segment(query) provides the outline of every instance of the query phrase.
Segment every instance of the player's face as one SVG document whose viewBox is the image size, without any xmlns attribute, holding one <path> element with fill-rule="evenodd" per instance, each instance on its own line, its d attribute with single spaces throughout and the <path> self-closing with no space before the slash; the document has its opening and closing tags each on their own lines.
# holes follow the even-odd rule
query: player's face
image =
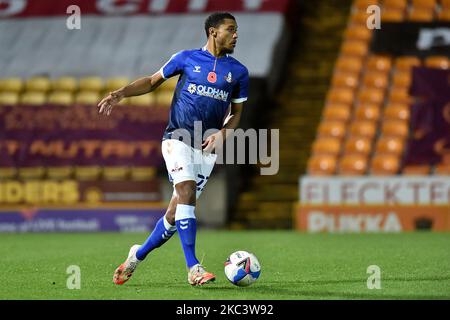
<svg viewBox="0 0 450 320">
<path fill-rule="evenodd" d="M 233 53 L 236 45 L 238 36 L 237 33 L 237 25 L 235 20 L 229 19 L 224 19 L 223 23 L 217 28 L 217 35 L 216 39 L 217 43 L 221 48 L 224 53 Z"/>
</svg>

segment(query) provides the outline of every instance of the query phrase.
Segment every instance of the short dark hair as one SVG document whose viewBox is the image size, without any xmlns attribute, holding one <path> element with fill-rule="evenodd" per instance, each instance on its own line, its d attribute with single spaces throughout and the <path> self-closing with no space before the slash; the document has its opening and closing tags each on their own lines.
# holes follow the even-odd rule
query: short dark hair
<svg viewBox="0 0 450 320">
<path fill-rule="evenodd" d="M 226 19 L 231 19 L 235 21 L 236 21 L 235 17 L 231 14 L 227 12 L 215 12 L 210 15 L 206 18 L 204 27 L 205 27 L 206 36 L 209 37 L 209 28 L 212 27 L 216 28 L 222 24 L 223 20 Z"/>
</svg>

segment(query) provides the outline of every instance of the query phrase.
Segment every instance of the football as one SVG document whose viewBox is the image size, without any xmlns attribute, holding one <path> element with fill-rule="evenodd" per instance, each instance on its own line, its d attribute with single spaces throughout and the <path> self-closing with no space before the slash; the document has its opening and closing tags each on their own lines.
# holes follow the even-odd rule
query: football
<svg viewBox="0 0 450 320">
<path fill-rule="evenodd" d="M 227 278 L 232 284 L 243 287 L 249 286 L 253 283 L 259 278 L 261 270 L 261 266 L 258 260 L 255 255 L 246 251 L 236 251 L 229 256 L 225 262 L 225 266 L 224 270 Z"/>
</svg>

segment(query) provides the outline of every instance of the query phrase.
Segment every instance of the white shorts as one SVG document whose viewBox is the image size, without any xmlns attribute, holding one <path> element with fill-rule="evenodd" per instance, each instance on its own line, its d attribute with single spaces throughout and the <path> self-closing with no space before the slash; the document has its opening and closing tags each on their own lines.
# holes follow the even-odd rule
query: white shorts
<svg viewBox="0 0 450 320">
<path fill-rule="evenodd" d="M 191 180 L 196 181 L 197 186 L 196 197 L 198 199 L 206 184 L 215 164 L 217 158 L 217 154 L 204 153 L 200 150 L 191 147 L 181 141 L 173 139 L 163 140 L 161 149 L 169 176 L 169 180 L 174 186 L 181 182 Z"/>
</svg>

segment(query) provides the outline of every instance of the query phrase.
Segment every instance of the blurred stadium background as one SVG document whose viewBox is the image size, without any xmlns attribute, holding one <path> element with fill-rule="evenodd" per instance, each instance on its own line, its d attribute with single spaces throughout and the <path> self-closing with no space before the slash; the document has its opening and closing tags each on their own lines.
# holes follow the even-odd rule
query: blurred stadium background
<svg viewBox="0 0 450 320">
<path fill-rule="evenodd" d="M 38 298 L 136 298 L 140 290 L 147 290 L 140 297 L 197 298 L 355 298 L 378 297 L 448 298 L 450 207 L 450 1 L 444 0 L 136 0 L 0 0 L 0 234 L 0 253 L 3 273 L 16 275 L 5 279 L 0 297 Z M 280 150 L 271 150 L 272 156 L 278 155 L 280 166 L 277 175 L 260 176 L 262 164 L 217 165 L 198 204 L 197 220 L 200 227 L 199 250 L 208 249 L 207 262 L 217 273 L 228 251 L 241 249 L 254 250 L 262 263 L 264 278 L 253 291 L 218 290 L 193 293 L 185 289 L 185 273 L 178 274 L 183 263 L 177 240 L 167 244 L 168 250 L 155 252 L 156 257 L 170 257 L 171 264 L 157 264 L 150 259 L 150 267 L 133 280 L 142 285 L 137 292 L 133 286 L 116 291 L 110 280 L 113 270 L 122 259 L 129 244 L 143 240 L 165 210 L 172 192 L 159 148 L 177 78 L 169 80 L 153 93 L 124 100 L 109 117 L 98 116 L 96 104 L 108 92 L 159 69 L 176 51 L 204 46 L 203 22 L 209 11 L 231 11 L 237 18 L 240 36 L 234 56 L 250 69 L 250 92 L 241 123 L 242 129 L 280 129 Z M 367 294 L 365 270 L 374 260 L 385 268 L 391 289 L 377 295 Z M 75 263 L 84 269 L 84 293 L 67 292 L 65 274 L 58 272 Z M 75 22 L 71 5 L 81 8 L 81 29 L 71 29 Z M 155 283 L 177 282 L 156 292 L 147 286 Z M 377 13 L 381 13 L 381 28 L 377 28 Z M 36 270 L 50 270 L 36 278 Z M 448 231 L 403 233 L 417 230 Z M 119 232 L 135 232 L 124 237 Z M 104 259 L 96 259 L 100 250 Z"/>
<path fill-rule="evenodd" d="M 49 1 L 2 1 L 0 9 L 0 124 L 0 207 L 0 232 L 52 231 L 149 231 L 164 210 L 171 193 L 160 151 L 160 138 L 165 124 L 176 78 L 168 81 L 154 93 L 125 99 L 109 119 L 100 117 L 95 106 L 106 93 L 158 69 L 179 49 L 201 47 L 205 41 L 202 24 L 208 12 L 224 9 L 235 13 L 239 24 L 239 43 L 234 55 L 248 67 L 251 77 L 250 99 L 246 105 L 241 128 L 280 128 L 280 169 L 277 175 L 260 176 L 258 165 L 217 166 L 199 203 L 198 218 L 203 227 L 240 229 L 247 228 L 295 229 L 317 231 L 396 231 L 419 229 L 449 230 L 450 171 L 448 89 L 450 42 L 450 2 L 445 0 L 271 1 L 105 1 L 85 0 Z M 375 21 L 367 9 L 371 4 L 381 8 L 381 29 L 368 29 L 368 20 Z M 66 10 L 72 4 L 81 8 L 81 29 L 70 29 L 68 20 L 74 11 Z"/>
</svg>

